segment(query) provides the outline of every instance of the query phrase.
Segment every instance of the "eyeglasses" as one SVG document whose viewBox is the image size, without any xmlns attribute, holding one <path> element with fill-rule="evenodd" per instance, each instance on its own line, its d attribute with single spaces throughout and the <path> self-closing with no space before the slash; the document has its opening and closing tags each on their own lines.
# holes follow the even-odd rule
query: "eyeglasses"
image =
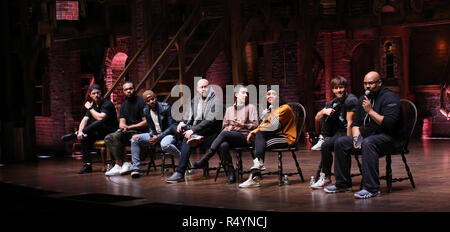
<svg viewBox="0 0 450 232">
<path fill-rule="evenodd" d="M 150 97 L 146 99 L 145 102 L 147 103 L 155 99 L 155 97 Z"/>
<path fill-rule="evenodd" d="M 379 82 L 381 80 L 375 80 L 377 81 L 363 82 L 364 86 L 369 85 L 374 85 L 374 84 Z"/>
</svg>

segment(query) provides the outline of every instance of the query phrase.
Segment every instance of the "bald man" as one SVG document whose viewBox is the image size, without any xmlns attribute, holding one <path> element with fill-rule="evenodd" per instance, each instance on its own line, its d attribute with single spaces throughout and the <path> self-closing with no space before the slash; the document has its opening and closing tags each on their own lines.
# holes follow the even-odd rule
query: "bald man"
<svg viewBox="0 0 450 232">
<path fill-rule="evenodd" d="M 177 127 L 177 133 L 183 136 L 183 140 L 181 144 L 181 153 L 178 167 L 173 175 L 166 180 L 167 183 L 176 183 L 184 180 L 184 174 L 187 168 L 189 161 L 191 150 L 197 146 L 201 146 L 208 148 L 217 136 L 221 129 L 222 122 L 218 119 L 220 115 L 217 115 L 221 112 L 222 102 L 217 99 L 214 91 L 210 88 L 209 83 L 206 79 L 201 79 L 197 82 L 196 89 L 197 95 L 191 100 L 191 109 L 188 116 L 188 120 L 180 122 Z"/>
<path fill-rule="evenodd" d="M 152 151 L 156 146 L 160 145 L 163 151 L 175 156 L 179 156 L 180 152 L 175 145 L 176 141 L 175 135 L 176 122 L 171 115 L 171 106 L 167 103 L 157 101 L 157 96 L 153 91 L 147 90 L 142 95 L 146 105 L 143 110 L 143 114 L 146 120 L 148 128 L 148 132 L 135 135 L 132 136 L 131 141 L 132 168 L 131 177 L 136 178 L 141 176 L 140 169 L 140 152 L 143 147 L 150 147 Z"/>
<path fill-rule="evenodd" d="M 352 136 L 344 136 L 336 140 L 335 145 L 335 174 L 336 184 L 327 186 L 323 189 L 326 193 L 333 193 L 351 191 L 352 183 L 350 172 L 351 166 L 351 154 L 356 150 L 360 150 L 362 155 L 362 179 L 363 189 L 355 193 L 354 197 L 360 199 L 381 196 L 379 178 L 379 158 L 389 153 L 402 149 L 405 142 L 405 130 L 403 121 L 402 108 L 399 97 L 383 85 L 379 73 L 371 70 L 364 78 L 364 88 L 366 92 L 359 100 L 352 125 Z"/>
</svg>

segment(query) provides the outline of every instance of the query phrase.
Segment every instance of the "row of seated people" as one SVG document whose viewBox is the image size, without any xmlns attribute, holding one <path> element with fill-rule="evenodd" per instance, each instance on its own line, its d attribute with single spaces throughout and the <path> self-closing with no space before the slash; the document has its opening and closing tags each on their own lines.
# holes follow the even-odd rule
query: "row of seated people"
<svg viewBox="0 0 450 232">
<path fill-rule="evenodd" d="M 246 103 L 248 89 L 242 85 L 235 88 L 235 104 L 227 109 L 222 123 L 217 118 L 218 107 L 223 107 L 206 79 L 202 79 L 197 82 L 196 89 L 197 94 L 191 102 L 191 112 L 186 119 L 178 123 L 171 117 L 171 107 L 166 103 L 157 102 L 155 92 L 145 91 L 142 99 L 134 95 L 133 83 L 127 82 L 122 86 L 127 99 L 120 109 L 119 124 L 115 115 L 114 106 L 109 100 L 101 98 L 101 89 L 94 85 L 88 90 L 93 102 L 84 104 L 88 111 L 80 124 L 77 134 L 63 136 L 66 140 L 76 137 L 81 140 L 84 164 L 80 174 L 92 171 L 88 149 L 96 139 L 104 139 L 116 162 L 116 166 L 105 174 L 112 175 L 130 172 L 134 178 L 139 176 L 140 162 L 139 154 L 142 147 L 160 144 L 163 151 L 179 157 L 179 161 L 176 171 L 165 181 L 169 183 L 176 183 L 184 180 L 184 174 L 187 169 L 192 148 L 202 145 L 210 147 L 200 160 L 193 163 L 194 167 L 204 167 L 215 153 L 219 153 L 228 177 L 227 182 L 232 184 L 236 181 L 229 148 L 254 145 L 256 156 L 248 179 L 238 187 L 260 187 L 261 171 L 265 170 L 264 163 L 265 153 L 268 149 L 294 146 L 297 136 L 295 117 L 292 110 L 287 104 L 279 103 L 279 93 L 273 89 L 268 91 L 266 96 L 267 102 L 271 107 L 262 112 L 261 123 L 255 106 Z M 363 159 L 363 189 L 355 194 L 355 198 L 366 198 L 380 195 L 380 187 L 378 175 L 378 158 L 388 153 L 399 149 L 404 143 L 404 129 L 400 99 L 396 95 L 383 85 L 379 73 L 371 71 L 364 78 L 364 87 L 366 94 L 358 99 L 347 91 L 347 83 L 344 77 L 333 78 L 331 85 L 335 98 L 327 104 L 325 108 L 317 113 L 316 120 L 322 121 L 322 140 L 314 149 L 321 146 L 322 159 L 321 163 L 322 171 L 321 178 L 310 187 L 314 189 L 323 188 L 326 193 L 336 193 L 350 190 L 352 186 L 350 172 L 350 153 L 360 149 Z M 123 154 L 120 150 L 131 138 L 132 165 L 123 162 Z M 336 185 L 331 185 L 331 169 L 333 161 L 332 152 L 335 152 L 336 161 L 334 166 Z M 93 117 L 95 122 L 87 126 L 87 121 Z M 147 124 L 147 131 L 141 131 Z M 236 118 L 240 114 L 245 117 Z M 178 140 L 181 144 L 176 146 Z"/>
<path fill-rule="evenodd" d="M 123 89 L 126 99 L 120 108 L 118 122 L 113 103 L 107 99 L 101 97 L 102 92 L 100 86 L 95 84 L 88 89 L 92 102 L 86 102 L 85 107 L 87 111 L 80 124 L 77 132 L 62 136 L 63 141 L 80 140 L 82 149 L 83 165 L 79 174 L 92 172 L 92 162 L 89 150 L 95 141 L 104 139 L 106 146 L 115 162 L 115 166 L 104 175 L 118 175 L 130 173 L 133 178 L 140 177 L 141 155 L 141 150 L 150 147 L 160 146 L 163 151 L 180 158 L 175 173 L 165 181 L 172 183 L 183 181 L 185 172 L 188 167 L 191 151 L 198 146 L 208 147 L 207 152 L 197 161 L 193 163 L 194 168 L 205 167 L 212 156 L 219 152 L 227 177 L 227 184 L 236 182 L 235 171 L 231 160 L 230 149 L 236 147 L 244 147 L 255 143 L 256 156 L 252 170 L 265 170 L 263 162 L 266 149 L 278 148 L 292 146 L 296 139 L 297 134 L 294 114 L 287 104 L 274 104 L 278 100 L 278 92 L 274 90 L 268 90 L 266 98 L 270 107 L 263 111 L 263 118 L 259 119 L 257 108 L 252 104 L 248 104 L 248 89 L 243 85 L 238 85 L 235 89 L 235 101 L 234 105 L 226 109 L 223 121 L 218 119 L 219 108 L 223 105 L 218 99 L 206 79 L 202 79 L 197 82 L 196 89 L 197 94 L 191 102 L 191 114 L 180 122 L 175 121 L 171 114 L 171 108 L 169 104 L 157 101 L 156 95 L 153 91 L 147 90 L 140 96 L 135 95 L 133 82 L 124 82 Z M 132 163 L 124 161 L 123 149 L 131 141 Z M 240 187 L 257 184 L 252 177 L 246 182 L 242 183 Z M 89 120 L 94 121 L 88 125 Z"/>
</svg>

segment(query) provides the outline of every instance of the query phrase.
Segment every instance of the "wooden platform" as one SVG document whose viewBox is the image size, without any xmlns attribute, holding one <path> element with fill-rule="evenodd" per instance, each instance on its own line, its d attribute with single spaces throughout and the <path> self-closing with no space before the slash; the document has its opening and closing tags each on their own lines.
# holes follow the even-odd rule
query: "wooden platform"
<svg viewBox="0 0 450 232">
<path fill-rule="evenodd" d="M 303 184 L 298 176 L 289 177 L 290 185 L 278 186 L 277 176 L 264 176 L 261 187 L 252 189 L 240 189 L 237 184 L 225 184 L 225 176 L 222 172 L 214 183 L 215 171 L 211 171 L 209 177 L 203 178 L 201 170 L 194 170 L 192 174 L 186 177 L 186 181 L 176 184 L 167 184 L 165 180 L 167 176 L 162 177 L 160 170 L 150 172 L 149 176 L 145 175 L 138 179 L 133 179 L 129 176 L 106 177 L 101 170 L 101 164 L 94 165 L 94 172 L 90 174 L 78 175 L 77 172 L 81 166 L 81 161 L 73 158 L 56 156 L 48 159 L 39 159 L 39 162 L 30 164 L 10 164 L 0 167 L 0 184 L 7 189 L 21 188 L 24 190 L 11 190 L 23 194 L 27 191 L 40 199 L 66 200 L 72 204 L 80 203 L 89 203 L 106 207 L 135 208 L 150 206 L 163 208 L 167 206 L 180 207 L 199 207 L 220 209 L 273 212 L 363 212 L 411 212 L 450 211 L 450 140 L 441 139 L 431 140 L 414 140 L 410 147 L 411 153 L 406 155 L 416 183 L 416 189 L 413 189 L 408 181 L 393 184 L 393 193 L 387 193 L 386 182 L 382 181 L 382 197 L 360 200 L 353 199 L 353 193 L 328 194 L 320 190 L 310 190 L 309 185 L 309 178 L 315 174 L 320 158 L 320 151 L 311 151 L 305 146 L 297 154 L 305 179 Z M 394 156 L 393 161 L 393 177 L 406 175 L 400 157 Z M 268 153 L 265 164 L 268 170 L 277 171 L 276 154 Z M 285 155 L 284 160 L 285 169 L 295 170 L 295 166 L 291 156 Z M 244 168 L 250 167 L 252 162 L 249 154 L 244 154 Z M 360 177 L 354 177 L 353 182 L 353 192 L 359 190 Z M 218 165 L 218 158 L 216 155 L 210 162 L 211 167 Z M 385 160 L 380 159 L 380 173 L 384 173 Z M 356 164 L 353 160 L 352 172 L 357 172 Z M 200 157 L 196 156 L 191 157 L 191 162 Z"/>
</svg>

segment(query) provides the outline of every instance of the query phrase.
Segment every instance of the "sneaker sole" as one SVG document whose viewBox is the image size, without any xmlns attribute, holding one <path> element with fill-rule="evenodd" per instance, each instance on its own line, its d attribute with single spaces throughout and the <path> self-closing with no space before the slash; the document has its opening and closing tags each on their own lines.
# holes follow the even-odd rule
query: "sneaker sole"
<svg viewBox="0 0 450 232">
<path fill-rule="evenodd" d="M 328 193 L 336 193 L 347 192 L 351 192 L 352 190 L 351 188 L 345 189 L 341 189 L 334 191 L 326 190 L 328 189 L 324 188 L 324 191 Z"/>
<path fill-rule="evenodd" d="M 172 180 L 174 181 L 170 180 L 166 180 L 167 183 L 172 183 L 170 184 L 182 182 L 185 180 L 183 179 L 179 179 L 181 180 Z"/>
<path fill-rule="evenodd" d="M 260 183 L 259 185 L 245 186 L 239 186 L 239 188 L 256 188 L 261 186 Z"/>
<path fill-rule="evenodd" d="M 356 194 L 354 194 L 354 197 L 357 199 L 366 199 L 375 197 L 379 197 L 381 196 L 381 192 L 377 192 L 377 193 L 370 195 L 361 196 Z"/>
</svg>

